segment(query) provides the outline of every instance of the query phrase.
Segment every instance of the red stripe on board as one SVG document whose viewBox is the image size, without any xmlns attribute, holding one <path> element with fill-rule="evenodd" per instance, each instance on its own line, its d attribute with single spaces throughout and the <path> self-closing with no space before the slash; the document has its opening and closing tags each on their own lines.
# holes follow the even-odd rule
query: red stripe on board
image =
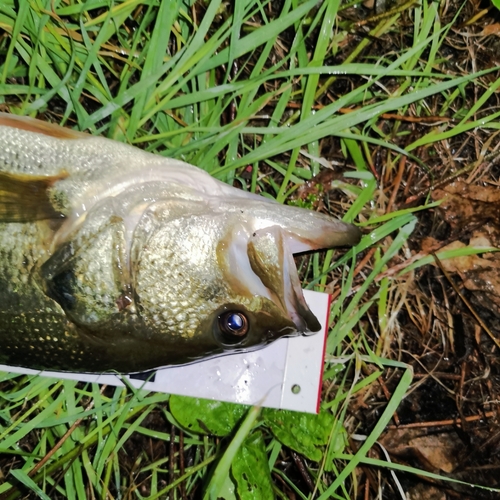
<svg viewBox="0 0 500 500">
<path fill-rule="evenodd" d="M 327 311 L 326 314 L 324 334 L 323 351 L 322 356 L 323 364 L 319 380 L 318 394 L 317 399 L 316 414 L 318 414 L 320 410 L 321 395 L 323 378 L 324 368 L 324 363 L 326 351 L 326 346 L 328 333 L 329 319 L 331 307 L 332 300 L 332 296 L 333 295 L 329 294 Z"/>
</svg>

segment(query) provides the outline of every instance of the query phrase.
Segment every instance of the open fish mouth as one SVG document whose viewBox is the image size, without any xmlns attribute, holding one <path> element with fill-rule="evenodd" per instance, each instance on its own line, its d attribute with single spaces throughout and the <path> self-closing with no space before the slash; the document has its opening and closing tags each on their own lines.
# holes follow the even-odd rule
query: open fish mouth
<svg viewBox="0 0 500 500">
<path fill-rule="evenodd" d="M 274 303 L 282 309 L 289 319 L 293 321 L 298 332 L 305 334 L 317 332 L 321 329 L 321 325 L 316 317 L 310 310 L 304 298 L 299 278 L 291 250 L 281 228 L 272 225 L 272 227 L 254 232 L 248 244 L 248 256 L 252 269 L 269 292 Z"/>
<path fill-rule="evenodd" d="M 292 252 L 289 248 L 290 237 L 280 226 L 272 226 L 264 229 L 255 230 L 250 236 L 241 228 L 232 231 L 231 240 L 225 244 L 225 264 L 222 268 L 226 279 L 232 288 L 242 295 L 248 297 L 263 297 L 273 302 L 281 312 L 283 316 L 289 320 L 291 335 L 295 331 L 306 335 L 317 332 L 321 329 L 321 325 L 316 317 L 310 310 L 304 298 Z M 284 332 L 278 333 L 281 337 Z"/>
<path fill-rule="evenodd" d="M 325 248 L 358 244 L 362 232 L 353 225 L 313 211 L 308 211 L 274 202 L 260 203 L 249 197 L 248 200 L 243 200 L 229 212 L 240 216 L 225 238 L 219 242 L 218 253 L 219 265 L 229 286 L 242 297 L 266 297 L 275 305 L 289 325 L 291 336 L 295 331 L 306 335 L 320 331 L 321 325 L 306 303 L 294 260 L 293 254 Z"/>
</svg>

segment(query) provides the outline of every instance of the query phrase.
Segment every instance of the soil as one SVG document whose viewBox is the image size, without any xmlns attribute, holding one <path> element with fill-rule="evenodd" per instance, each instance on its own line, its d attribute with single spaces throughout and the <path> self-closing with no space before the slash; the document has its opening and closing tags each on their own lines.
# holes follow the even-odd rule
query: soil
<svg viewBox="0 0 500 500">
<path fill-rule="evenodd" d="M 390 290 L 404 298 L 393 306 L 394 315 L 384 356 L 408 363 L 414 369 L 414 383 L 370 456 L 414 467 L 462 481 L 500 488 L 500 425 L 499 412 L 500 390 L 500 254 L 490 251 L 472 257 L 435 262 L 393 282 Z M 496 130 L 477 128 L 456 137 L 419 148 L 395 166 L 390 160 L 392 152 L 369 144 L 370 169 L 380 185 L 375 203 L 383 213 L 419 206 L 431 200 L 447 199 L 440 206 L 417 214 L 419 224 L 408 242 L 406 259 L 418 254 L 433 255 L 443 250 L 471 246 L 500 247 L 500 158 Z M 464 3 L 451 0 L 440 4 L 441 24 L 452 26 L 439 50 L 437 71 L 460 75 L 500 65 L 500 14 L 489 1 L 471 0 Z M 456 108 L 471 109 L 488 85 L 498 77 L 497 72 L 481 78 L 480 85 L 466 87 L 444 117 L 440 113 L 446 96 L 440 94 L 427 99 L 425 116 L 415 107 L 409 107 L 404 116 L 389 114 L 380 116 L 375 126 L 401 148 L 445 123 L 452 127 Z M 141 425 L 175 437 L 175 445 L 168 449 L 166 442 L 135 433 L 120 451 L 120 464 L 125 474 L 132 476 L 143 459 L 151 462 L 167 456 L 172 469 L 183 470 L 194 463 L 194 448 L 184 449 L 182 432 L 169 424 L 164 411 L 158 410 L 151 413 Z M 343 155 L 339 138 L 331 137 L 320 142 L 321 156 L 334 166 L 296 191 L 295 201 L 312 207 L 342 213 L 342 194 L 330 188 L 346 168 L 352 167 Z M 400 371 L 388 372 L 360 396 L 353 399 L 348 409 L 349 434 L 367 434 L 372 430 L 399 380 Z M 455 483 L 397 472 L 397 477 L 410 500 L 495 499 L 499 494 Z M 338 65 L 347 59 L 375 22 L 374 17 L 398 6 L 393 3 L 381 1 L 340 11 L 341 25 L 348 35 L 324 64 Z M 405 8 L 396 29 L 375 39 L 356 57 L 355 62 L 371 62 L 401 51 L 412 45 L 413 29 L 412 9 Z M 362 466 L 356 469 L 357 499 L 401 499 L 395 479 L 388 470 Z M 307 496 L 312 484 L 305 459 L 284 448 L 276 465 Z M 327 104 L 364 81 L 361 77 L 339 76 L 317 100 L 316 107 Z M 372 306 L 363 322 L 373 348 L 377 342 L 378 309 Z M 490 114 L 500 109 L 500 93 L 494 91 L 484 107 Z M 272 479 L 289 498 L 296 498 L 295 493 L 276 473 Z M 274 58 L 293 41 L 294 32 L 280 39 Z M 401 82 L 386 77 L 381 83 L 388 92 L 396 91 Z M 367 250 L 358 260 L 369 270 L 374 257 Z M 171 482 L 166 465 L 164 475 L 158 478 L 158 490 Z M 141 486 L 145 476 L 134 480 L 142 496 L 150 492 Z M 351 439 L 348 452 L 355 453 L 360 444 Z M 388 266 L 396 268 L 404 262 L 398 257 Z M 363 281 L 362 267 L 356 277 L 355 286 Z M 133 491 L 121 491 L 123 498 L 133 497 Z M 271 102 L 262 114 L 273 114 Z M 369 290 L 365 299 L 369 300 L 375 290 Z M 185 498 L 181 484 L 178 498 Z M 231 120 L 231 107 L 224 120 Z M 200 494 L 201 486 L 194 491 L 194 497 Z"/>
</svg>

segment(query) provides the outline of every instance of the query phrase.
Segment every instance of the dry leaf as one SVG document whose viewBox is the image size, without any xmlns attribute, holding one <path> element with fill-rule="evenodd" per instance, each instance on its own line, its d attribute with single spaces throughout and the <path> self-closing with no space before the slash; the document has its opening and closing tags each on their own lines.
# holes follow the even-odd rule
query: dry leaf
<svg viewBox="0 0 500 500">
<path fill-rule="evenodd" d="M 458 466 L 460 458 L 465 451 L 465 446 L 455 432 L 445 433 L 429 434 L 427 429 L 394 429 L 387 432 L 380 441 L 390 454 L 397 456 L 406 460 L 417 459 L 425 470 L 433 471 L 442 471 L 447 473 L 451 473 Z"/>
<path fill-rule="evenodd" d="M 413 487 L 408 490 L 407 495 L 408 500 L 446 500 L 446 494 L 434 486 L 424 483 L 419 483 Z"/>
<path fill-rule="evenodd" d="M 490 222 L 496 226 L 500 226 L 499 222 L 500 210 L 500 190 L 495 186 L 481 186 L 471 185 L 461 181 L 457 181 L 448 185 L 444 188 L 434 190 L 431 197 L 435 200 L 445 199 L 438 209 L 443 213 L 443 218 L 450 225 L 453 230 L 461 230 L 468 227 L 478 227 Z"/>
<path fill-rule="evenodd" d="M 500 23 L 494 23 L 484 27 L 481 33 L 482 36 L 499 35 L 500 31 Z"/>
</svg>

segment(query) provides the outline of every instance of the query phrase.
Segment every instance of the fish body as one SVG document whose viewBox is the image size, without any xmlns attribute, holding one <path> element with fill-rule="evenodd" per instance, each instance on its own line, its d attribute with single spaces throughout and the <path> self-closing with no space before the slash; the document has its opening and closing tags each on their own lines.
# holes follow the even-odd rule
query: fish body
<svg viewBox="0 0 500 500">
<path fill-rule="evenodd" d="M 357 228 L 321 214 L 283 205 L 222 183 L 195 166 L 139 150 L 135 147 L 31 119 L 0 113 L 0 363 L 31 368 L 81 372 L 136 372 L 176 364 L 188 363 L 208 357 L 262 346 L 280 337 L 317 332 L 321 326 L 304 301 L 292 254 L 308 250 L 356 244 L 361 234 Z"/>
</svg>

